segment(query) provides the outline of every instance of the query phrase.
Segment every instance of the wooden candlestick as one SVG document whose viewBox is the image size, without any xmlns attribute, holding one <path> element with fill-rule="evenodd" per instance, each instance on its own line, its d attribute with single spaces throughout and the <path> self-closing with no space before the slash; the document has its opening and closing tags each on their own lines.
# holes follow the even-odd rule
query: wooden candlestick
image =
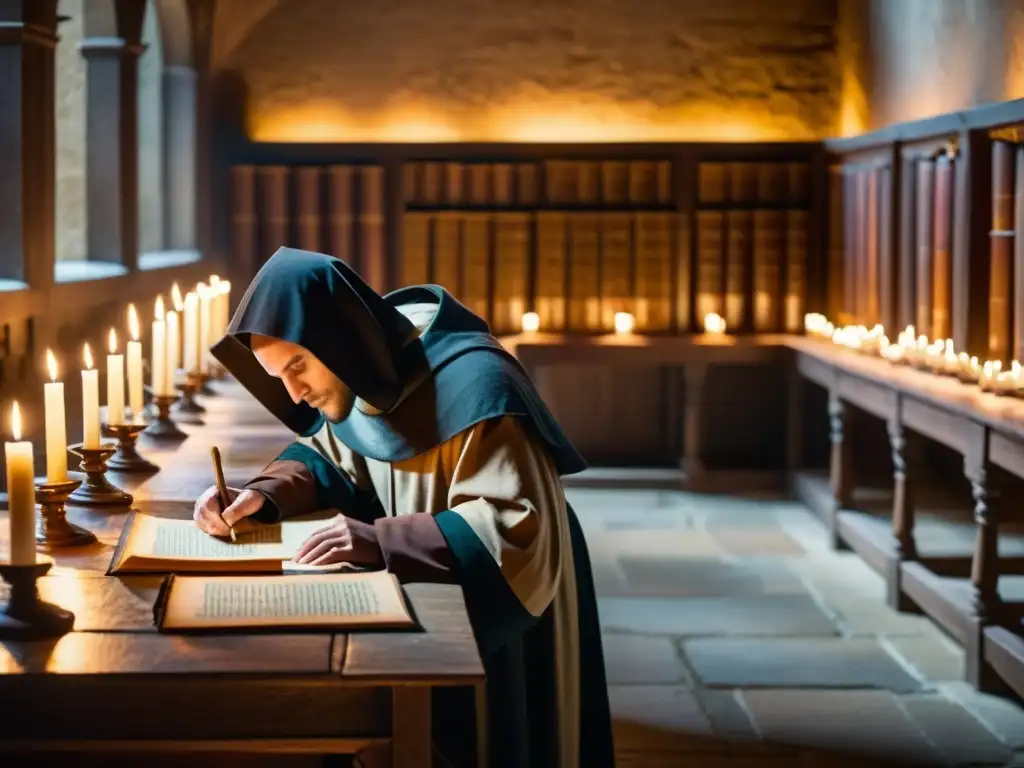
<svg viewBox="0 0 1024 768">
<path fill-rule="evenodd" d="M 28 640 L 63 636 L 72 630 L 75 618 L 74 613 L 40 600 L 36 581 L 49 571 L 52 564 L 47 562 L 28 565 L 0 564 L 0 577 L 10 585 L 10 596 L 0 612 L 0 640 Z"/>
<path fill-rule="evenodd" d="M 205 396 L 212 396 L 218 393 L 210 387 L 209 382 L 214 377 L 208 372 L 196 372 L 188 375 L 194 376 L 198 383 L 198 394 Z"/>
<path fill-rule="evenodd" d="M 68 521 L 66 517 L 66 504 L 83 482 L 74 478 L 62 482 L 52 483 L 41 480 L 35 484 L 36 499 L 39 505 L 40 513 L 37 519 L 36 534 L 37 549 L 44 551 L 67 547 L 87 546 L 98 541 L 93 533 Z"/>
<path fill-rule="evenodd" d="M 179 422 L 192 425 L 200 426 L 204 424 L 201 415 L 207 411 L 195 398 L 199 388 L 199 381 L 190 375 L 184 382 L 178 384 L 177 388 L 181 393 L 181 397 L 172 407 L 172 411 Z"/>
<path fill-rule="evenodd" d="M 156 415 L 152 416 L 144 434 L 150 437 L 161 440 L 184 440 L 188 435 L 180 429 L 172 418 L 170 411 L 171 406 L 178 398 L 174 395 L 155 395 L 152 402 L 156 409 Z"/>
<path fill-rule="evenodd" d="M 71 445 L 68 450 L 81 458 L 80 468 L 86 475 L 85 483 L 68 498 L 73 502 L 84 505 L 130 505 L 134 499 L 131 495 L 111 484 L 105 476 L 108 466 L 106 462 L 117 452 L 117 446 L 112 443 L 104 443 L 97 449 L 84 448 L 82 444 Z"/>
<path fill-rule="evenodd" d="M 116 452 L 106 463 L 108 468 L 117 472 L 128 473 L 149 473 L 158 471 L 159 467 L 146 459 L 139 454 L 136 445 L 138 436 L 146 429 L 146 424 L 136 424 L 116 425 L 102 424 L 102 431 L 105 436 L 116 438 L 118 442 Z"/>
</svg>

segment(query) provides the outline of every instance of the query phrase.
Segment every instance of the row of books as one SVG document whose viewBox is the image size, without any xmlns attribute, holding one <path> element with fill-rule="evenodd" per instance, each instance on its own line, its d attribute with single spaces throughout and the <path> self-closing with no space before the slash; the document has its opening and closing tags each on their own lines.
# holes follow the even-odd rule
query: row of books
<svg viewBox="0 0 1024 768">
<path fill-rule="evenodd" d="M 669 213 L 501 213 L 446 212 L 404 214 L 401 278 L 403 286 L 433 281 L 446 287 L 470 308 L 490 320 L 495 334 L 518 332 L 523 312 L 533 309 L 539 314 L 542 331 L 612 331 L 615 312 L 631 312 L 639 331 L 663 331 L 690 324 L 691 261 L 689 231 L 684 217 Z M 799 331 L 803 321 L 808 223 L 806 211 L 699 212 L 697 219 L 694 316 L 698 321 L 711 311 L 722 315 L 731 329 L 750 327 L 757 331 Z"/>
<path fill-rule="evenodd" d="M 805 206 L 810 196 L 810 165 L 806 162 L 735 162 L 721 163 L 703 162 L 698 164 L 698 204 L 751 204 Z"/>
<path fill-rule="evenodd" d="M 547 160 L 538 162 L 498 163 L 412 162 L 403 165 L 404 202 L 409 206 L 483 206 L 604 205 L 611 206 L 668 205 L 672 204 L 671 161 L 628 161 L 624 160 L 582 161 Z"/>
</svg>

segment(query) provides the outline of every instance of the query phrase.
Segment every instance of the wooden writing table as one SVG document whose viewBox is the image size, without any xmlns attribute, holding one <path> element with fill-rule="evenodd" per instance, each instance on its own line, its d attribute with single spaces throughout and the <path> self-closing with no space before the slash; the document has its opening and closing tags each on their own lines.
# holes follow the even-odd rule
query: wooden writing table
<svg viewBox="0 0 1024 768">
<path fill-rule="evenodd" d="M 481 693 L 484 675 L 459 586 L 414 584 L 405 589 L 423 632 L 304 633 L 296 634 L 167 635 L 156 633 L 151 610 L 162 577 L 145 575 L 111 577 L 104 574 L 128 509 L 70 507 L 68 519 L 95 532 L 100 543 L 53 553 L 54 568 L 39 582 L 42 597 L 76 613 L 74 631 L 56 641 L 0 642 L 0 765 L 10 751 L 110 751 L 294 753 L 352 753 L 369 745 L 391 743 L 393 766 L 416 768 L 431 765 L 431 687 L 474 686 Z M 110 474 L 111 481 L 136 495 L 136 507 L 149 514 L 190 517 L 193 499 L 212 482 L 209 446 L 220 445 L 228 484 L 237 486 L 271 460 L 293 438 L 235 387 L 220 383 L 221 396 L 207 398 L 206 426 L 188 427 L 190 438 L 167 449 L 141 444 L 141 452 L 164 469 L 149 478 Z M 0 512 L 3 557 L 7 550 L 6 512 Z"/>
</svg>

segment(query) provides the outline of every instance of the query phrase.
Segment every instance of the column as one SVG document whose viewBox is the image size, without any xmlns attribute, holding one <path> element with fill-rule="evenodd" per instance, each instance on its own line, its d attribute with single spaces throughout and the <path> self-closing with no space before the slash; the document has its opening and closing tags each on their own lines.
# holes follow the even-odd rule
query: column
<svg viewBox="0 0 1024 768">
<path fill-rule="evenodd" d="M 54 50 L 56 43 L 56 0 L 10 0 L 0 4 L 0 106 L 0 201 L 0 279 L 29 282 L 34 288 L 43 288 L 52 283 L 55 254 L 55 205 Z"/>
<path fill-rule="evenodd" d="M 87 253 L 90 260 L 116 262 L 131 270 L 136 269 L 138 257 L 138 148 L 137 121 L 138 57 L 142 51 L 137 35 L 133 41 L 117 37 L 88 37 L 80 42 L 80 49 L 87 62 L 86 172 L 87 176 Z"/>
<path fill-rule="evenodd" d="M 191 68 L 183 66 L 166 66 L 163 73 L 164 190 L 164 248 L 171 250 L 192 250 L 197 248 L 196 225 L 197 199 L 197 159 L 196 152 L 197 130 L 197 73 Z"/>
</svg>

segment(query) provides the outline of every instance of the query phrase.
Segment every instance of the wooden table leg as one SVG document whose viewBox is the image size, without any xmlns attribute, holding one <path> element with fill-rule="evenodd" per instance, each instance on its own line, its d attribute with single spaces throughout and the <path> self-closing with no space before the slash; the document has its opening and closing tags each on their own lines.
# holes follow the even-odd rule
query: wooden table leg
<svg viewBox="0 0 1024 768">
<path fill-rule="evenodd" d="M 972 496 L 974 501 L 974 517 L 977 528 L 976 541 L 971 567 L 973 625 L 966 646 L 966 674 L 968 682 L 983 691 L 994 691 L 1000 687 L 997 677 L 984 661 L 984 627 L 998 620 L 1001 604 L 998 586 L 999 571 L 998 538 L 999 515 L 987 471 L 987 451 L 982 451 L 982 455 L 965 457 L 964 472 L 971 485 Z"/>
<path fill-rule="evenodd" d="M 688 486 L 698 488 L 703 480 L 704 470 L 702 444 L 703 423 L 702 414 L 703 408 L 702 399 L 707 370 L 707 366 L 699 364 L 690 364 L 683 368 L 684 384 L 684 427 L 682 467 L 686 473 Z"/>
<path fill-rule="evenodd" d="M 918 556 L 914 534 L 915 519 L 912 489 L 916 476 L 911 477 L 911 465 L 915 474 L 920 462 L 911 462 L 911 456 L 920 445 L 903 427 L 899 401 L 888 425 L 888 429 L 893 467 L 893 493 L 892 528 L 894 539 L 894 552 L 889 564 L 887 576 L 887 604 L 897 611 L 916 611 L 916 606 L 903 594 L 900 581 L 902 562 L 916 560 Z"/>
<path fill-rule="evenodd" d="M 830 460 L 830 486 L 832 493 L 832 503 L 829 515 L 829 533 L 833 549 L 840 550 L 848 549 L 840 538 L 838 528 L 838 514 L 840 510 L 850 508 L 852 504 L 853 476 L 852 446 L 849 425 L 849 412 L 837 392 L 831 391 L 829 395 L 828 407 L 830 422 L 831 455 Z"/>
<path fill-rule="evenodd" d="M 794 360 L 787 370 L 788 397 L 787 408 L 787 438 L 786 467 L 790 475 L 799 471 L 803 464 L 803 408 L 804 388 L 803 379 Z"/>
<path fill-rule="evenodd" d="M 428 768 L 432 763 L 431 687 L 427 686 L 397 686 L 393 688 L 392 735 L 392 759 L 391 768 Z"/>
</svg>

